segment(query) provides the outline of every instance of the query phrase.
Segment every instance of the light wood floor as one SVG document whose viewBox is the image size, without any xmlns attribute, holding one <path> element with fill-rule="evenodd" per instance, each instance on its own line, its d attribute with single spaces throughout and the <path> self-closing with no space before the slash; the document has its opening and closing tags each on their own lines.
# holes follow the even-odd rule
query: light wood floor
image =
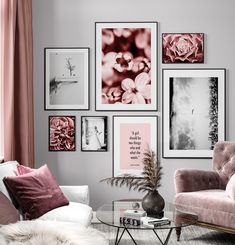
<svg viewBox="0 0 235 245">
<path fill-rule="evenodd" d="M 235 235 L 214 231 L 207 229 L 195 226 L 190 226 L 182 229 L 181 240 L 177 243 L 175 231 L 173 231 L 170 239 L 168 245 L 200 245 L 204 244 L 215 245 L 235 245 Z M 135 239 L 138 245 L 155 245 L 160 244 L 155 235 L 152 231 L 145 231 L 131 230 L 131 233 Z M 116 229 L 103 224 L 92 224 L 93 227 L 106 234 L 107 239 L 109 239 L 109 243 L 110 245 L 114 244 L 114 241 L 116 233 Z M 119 245 L 133 245 L 133 243 L 127 234 L 124 235 Z M 159 236 L 165 240 L 166 235 L 167 231 L 159 230 Z"/>
</svg>

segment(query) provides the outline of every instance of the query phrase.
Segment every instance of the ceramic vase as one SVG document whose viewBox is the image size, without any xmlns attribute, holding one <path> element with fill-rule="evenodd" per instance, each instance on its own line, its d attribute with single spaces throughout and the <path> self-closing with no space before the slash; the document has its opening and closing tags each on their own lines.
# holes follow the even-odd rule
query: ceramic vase
<svg viewBox="0 0 235 245">
<path fill-rule="evenodd" d="M 153 190 L 155 191 L 150 191 L 146 194 L 142 200 L 142 207 L 146 212 L 148 216 L 160 218 L 163 217 L 164 213 L 163 210 L 165 206 L 165 202 L 163 198 L 159 193 L 157 190 Z"/>
</svg>

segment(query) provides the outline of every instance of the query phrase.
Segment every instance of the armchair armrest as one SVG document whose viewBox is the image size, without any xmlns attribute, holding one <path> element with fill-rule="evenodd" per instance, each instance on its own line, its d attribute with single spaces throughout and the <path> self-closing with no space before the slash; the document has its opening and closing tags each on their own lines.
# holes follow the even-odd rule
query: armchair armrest
<svg viewBox="0 0 235 245">
<path fill-rule="evenodd" d="M 190 192 L 209 189 L 220 189 L 220 179 L 219 174 L 215 171 L 196 170 L 194 169 L 179 169 L 177 170 L 176 170 L 174 178 L 175 182 L 175 187 L 176 193 L 183 192 Z"/>
<path fill-rule="evenodd" d="M 82 185 L 84 186 L 60 186 L 61 189 L 63 193 L 70 202 L 76 202 L 85 204 L 89 205 L 89 189 L 87 185 Z"/>
</svg>

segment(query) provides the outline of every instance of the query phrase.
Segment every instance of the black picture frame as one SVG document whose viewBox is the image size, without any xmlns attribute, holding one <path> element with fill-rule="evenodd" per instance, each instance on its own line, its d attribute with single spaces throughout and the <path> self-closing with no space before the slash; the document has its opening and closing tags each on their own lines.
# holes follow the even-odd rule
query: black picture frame
<svg viewBox="0 0 235 245">
<path fill-rule="evenodd" d="M 90 109 L 90 47 L 45 47 L 44 50 L 44 110 L 49 111 L 70 111 L 77 110 L 86 111 Z M 76 59 L 75 65 L 74 63 L 70 64 L 70 70 L 69 67 L 69 59 Z M 76 72 L 75 74 L 71 74 L 73 67 Z M 62 83 L 65 89 L 62 92 Z M 55 56 L 58 56 L 57 62 Z M 65 101 L 63 105 L 61 100 Z M 60 75 L 56 76 L 57 72 Z M 71 84 L 69 89 L 68 84 Z M 53 66 L 52 70 L 50 66 Z M 68 94 L 68 96 L 62 96 Z M 61 63 L 63 59 L 63 64 Z M 80 96 L 78 96 L 80 92 Z M 82 100 L 81 102 L 79 98 Z M 51 100 L 53 101 L 51 104 Z M 75 104 L 75 100 L 77 101 Z"/>
<path fill-rule="evenodd" d="M 141 134 L 139 134 L 141 138 L 138 138 L 136 143 L 142 139 L 144 130 L 143 129 L 143 125 L 148 126 L 149 123 L 149 127 L 150 133 L 149 131 L 150 142 L 144 142 L 145 146 L 140 142 L 141 148 L 141 154 L 138 154 L 140 158 L 138 160 L 138 165 L 140 164 L 143 151 L 147 149 L 148 147 L 156 153 L 156 157 L 159 159 L 158 153 L 159 151 L 159 146 L 158 127 L 159 123 L 158 122 L 158 115 L 130 115 L 132 116 L 124 115 L 114 115 L 112 119 L 113 120 L 112 124 L 113 128 L 113 146 L 112 160 L 113 164 L 112 175 L 114 177 L 120 176 L 124 174 L 129 174 L 133 175 L 137 177 L 142 177 L 141 173 L 142 173 L 143 168 L 134 169 L 128 168 L 122 169 L 120 167 L 121 163 L 120 156 L 123 156 L 123 150 L 119 150 L 121 145 L 126 151 L 133 151 L 138 148 L 132 149 L 129 143 L 121 142 L 120 135 L 121 135 L 120 128 L 120 124 L 133 124 L 132 128 L 127 128 L 129 134 L 127 135 L 126 129 L 122 128 L 125 132 L 126 141 L 128 140 L 134 140 L 129 138 L 130 134 L 131 136 L 130 130 L 137 132 L 136 128 L 141 125 Z M 132 163 L 130 159 L 128 156 L 128 160 L 123 164 L 126 165 L 126 164 L 130 167 Z M 135 164 L 137 163 L 134 158 L 134 163 Z M 127 153 L 131 155 L 130 152 Z"/>
<path fill-rule="evenodd" d="M 187 33 L 184 32 L 180 33 L 162 33 L 162 48 L 161 46 L 162 54 L 162 64 L 203 64 L 205 60 L 205 34 L 201 32 L 199 33 L 192 33 L 194 32 Z M 172 37 L 170 42 L 174 44 L 174 47 L 170 46 L 171 44 L 167 44 L 165 48 L 166 48 L 169 53 L 170 49 L 173 52 L 174 49 L 174 54 L 181 52 L 178 56 L 179 57 L 172 57 L 172 59 L 176 58 L 175 59 L 173 63 L 172 60 L 168 62 L 164 62 L 164 57 L 165 53 L 164 46 L 164 36 L 166 35 L 172 35 L 179 36 L 177 35 L 185 36 L 185 44 L 181 43 L 179 43 L 178 38 L 179 37 L 174 38 L 177 39 L 175 44 L 172 39 Z M 197 46 L 195 48 L 191 39 L 195 40 Z M 201 48 L 199 42 L 200 38 L 202 42 L 202 46 Z M 177 40 L 178 42 L 178 46 L 182 46 L 177 48 Z M 188 57 L 189 52 L 193 53 L 189 56 Z M 181 48 L 183 50 L 178 50 Z M 186 41 L 189 39 L 189 42 Z M 191 43 L 188 45 L 186 44 Z M 199 61 L 196 60 L 199 59 Z M 192 56 L 195 55 L 194 57 Z M 191 58 L 191 63 L 190 61 Z"/>
<path fill-rule="evenodd" d="M 158 50 L 158 22 L 154 21 L 143 21 L 139 22 L 123 21 L 121 22 L 95 22 L 95 71 L 96 69 L 95 76 L 95 111 L 158 111 L 158 104 L 159 100 L 158 95 Z M 119 28 L 127 29 L 134 28 L 151 28 L 151 44 L 152 42 L 151 51 L 151 67 L 154 67 L 151 70 L 151 80 L 153 81 L 151 84 L 152 88 L 151 89 L 151 104 L 124 104 L 119 101 L 119 103 L 108 104 L 102 103 L 102 97 L 104 94 L 102 91 L 102 80 L 101 76 L 102 70 L 102 46 L 101 41 L 102 35 L 102 28 L 114 29 Z"/>
<path fill-rule="evenodd" d="M 81 116 L 81 151 L 84 152 L 107 152 L 108 150 L 108 117 L 106 116 Z M 86 122 L 87 126 L 85 124 Z"/>
<path fill-rule="evenodd" d="M 226 69 L 222 68 L 195 68 L 191 69 L 162 69 L 162 104 L 163 108 L 162 125 L 163 129 L 162 138 L 162 154 L 163 158 L 184 159 L 182 158 L 193 159 L 211 159 L 212 157 L 214 144 L 218 141 L 222 141 L 226 140 Z M 176 84 L 181 85 L 181 90 L 177 89 Z M 169 83 L 176 87 L 170 87 Z M 194 88 L 195 92 L 189 91 Z M 195 100 L 196 97 L 196 103 L 190 102 Z M 205 108 L 209 111 L 207 113 Z"/>
<path fill-rule="evenodd" d="M 76 150 L 76 116 L 72 115 L 49 115 L 48 118 L 48 151 L 51 152 L 75 152 Z M 54 122 L 53 132 L 55 129 L 56 125 L 60 125 L 61 130 L 63 130 L 63 134 L 55 135 L 54 136 L 51 128 L 52 119 L 58 120 Z M 64 134 L 64 137 L 60 136 Z M 52 140 L 53 138 L 53 144 L 52 142 L 51 138 Z M 56 146 L 56 141 L 58 142 Z M 55 134 L 58 132 L 53 133 Z M 68 148 L 71 147 L 71 149 Z"/>
</svg>

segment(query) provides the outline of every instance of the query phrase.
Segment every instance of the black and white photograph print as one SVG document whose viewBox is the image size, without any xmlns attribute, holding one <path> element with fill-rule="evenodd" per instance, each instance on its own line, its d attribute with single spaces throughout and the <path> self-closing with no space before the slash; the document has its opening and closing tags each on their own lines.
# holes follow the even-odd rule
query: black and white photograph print
<svg viewBox="0 0 235 245">
<path fill-rule="evenodd" d="M 81 141 L 81 150 L 84 151 L 94 151 L 103 152 L 107 151 L 107 116 L 82 116 L 81 119 L 81 132 L 82 136 Z"/>
<path fill-rule="evenodd" d="M 45 110 L 89 110 L 89 48 L 45 48 L 44 51 L 45 73 Z"/>
<path fill-rule="evenodd" d="M 164 109 L 163 120 L 164 134 L 163 139 L 164 145 L 163 152 L 164 157 L 191 158 L 208 158 L 212 157 L 212 152 L 215 144 L 220 140 L 225 140 L 225 110 L 224 106 L 225 78 L 225 69 L 209 69 L 177 70 L 165 69 L 163 72 L 164 101 L 163 102 Z"/>
</svg>

